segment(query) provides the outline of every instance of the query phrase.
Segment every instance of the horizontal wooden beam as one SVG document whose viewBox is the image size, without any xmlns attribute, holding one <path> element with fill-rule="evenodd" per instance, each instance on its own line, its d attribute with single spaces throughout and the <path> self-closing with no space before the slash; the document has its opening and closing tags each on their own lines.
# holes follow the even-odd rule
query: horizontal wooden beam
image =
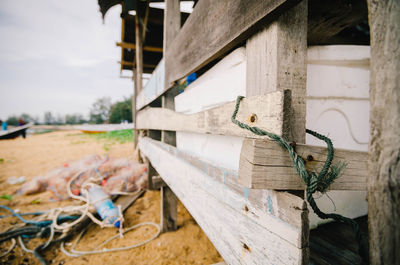
<svg viewBox="0 0 400 265">
<path fill-rule="evenodd" d="M 132 43 L 122 42 L 117 42 L 116 45 L 117 46 L 128 49 L 132 49 L 135 50 L 136 48 L 136 44 Z M 157 52 L 161 53 L 163 52 L 163 48 L 162 47 L 148 46 L 144 46 L 143 49 L 145 51 L 153 52 Z"/>
<path fill-rule="evenodd" d="M 252 139 L 244 139 L 242 147 L 239 169 L 239 182 L 249 188 L 262 189 L 295 190 L 300 190 L 305 189 L 305 185 L 293 166 L 287 151 L 276 143 L 270 140 Z M 335 149 L 335 153 L 333 165 L 340 161 L 347 163 L 347 165 L 339 177 L 333 182 L 329 188 L 331 190 L 366 190 L 367 162 L 368 152 L 351 151 L 340 149 Z M 327 156 L 327 148 L 300 144 L 296 144 L 296 152 L 304 159 L 307 170 L 317 172 L 322 168 Z"/>
<path fill-rule="evenodd" d="M 221 255 L 228 264 L 254 264 L 262 261 L 266 264 L 301 264 L 304 250 L 307 249 L 308 236 L 308 211 L 305 203 L 301 198 L 288 193 L 263 190 L 250 190 L 237 184 L 237 172 L 224 169 L 188 155 L 169 145 L 147 138 L 140 138 L 138 146 L 143 154 L 148 157 L 154 167 L 163 179 L 183 203 L 215 246 Z"/>
<path fill-rule="evenodd" d="M 192 114 L 186 114 L 178 113 L 168 109 L 158 108 L 147 108 L 139 112 L 137 116 L 137 128 L 140 129 L 166 130 L 171 131 L 182 131 L 223 135 L 233 135 L 247 137 L 259 137 L 247 130 L 243 129 L 232 123 L 231 118 L 233 112 L 235 108 L 235 102 L 230 102 L 218 107 Z M 275 134 L 282 135 L 283 125 L 283 112 L 284 92 L 278 91 L 266 95 L 254 97 L 246 98 L 242 100 L 237 117 L 238 120 L 250 125 L 259 127 Z"/>
<path fill-rule="evenodd" d="M 119 64 L 133 67 L 135 66 L 135 63 L 133 62 L 122 61 L 118 61 Z M 150 68 L 155 68 L 156 66 L 157 65 L 145 64 L 142 66 Z"/>
<path fill-rule="evenodd" d="M 301 1 L 291 0 L 276 0 L 270 1 L 248 0 L 224 1 L 203 0 L 198 2 L 195 8 L 172 43 L 165 55 L 166 69 L 166 88 L 169 88 L 173 82 L 184 77 L 188 74 L 197 70 L 208 63 L 224 54 L 252 35 L 263 26 L 270 21 L 276 18 L 283 12 Z"/>
</svg>

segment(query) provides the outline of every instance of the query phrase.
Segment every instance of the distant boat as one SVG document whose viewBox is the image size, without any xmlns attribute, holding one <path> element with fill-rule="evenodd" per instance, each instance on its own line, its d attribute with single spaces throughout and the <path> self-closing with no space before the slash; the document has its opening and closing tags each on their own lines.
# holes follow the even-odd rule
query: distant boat
<svg viewBox="0 0 400 265">
<path fill-rule="evenodd" d="M 132 129 L 134 128 L 133 123 L 128 123 L 124 124 L 97 124 L 93 125 L 91 124 L 87 124 L 79 126 L 74 127 L 84 133 L 94 134 L 99 133 L 103 133 L 113 131 L 128 129 Z"/>
<path fill-rule="evenodd" d="M 25 136 L 26 134 L 26 130 L 33 125 L 33 123 L 29 123 L 22 126 L 18 126 L 4 131 L 0 131 L 0 140 L 8 139 L 12 139 L 17 137 L 20 135 Z"/>
</svg>

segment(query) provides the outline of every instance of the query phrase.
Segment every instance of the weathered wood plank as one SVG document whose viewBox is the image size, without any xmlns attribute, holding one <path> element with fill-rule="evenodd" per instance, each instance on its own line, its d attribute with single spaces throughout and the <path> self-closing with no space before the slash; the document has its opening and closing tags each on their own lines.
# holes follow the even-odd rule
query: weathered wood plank
<svg viewBox="0 0 400 265">
<path fill-rule="evenodd" d="M 141 138 L 138 145 L 142 151 L 151 161 L 164 180 L 172 189 L 205 232 L 228 264 L 253 264 L 261 261 L 265 264 L 302 264 L 302 247 L 306 242 L 302 242 L 302 226 L 298 221 L 307 210 L 303 200 L 291 194 L 248 189 L 244 188 L 236 183 L 236 173 L 222 169 L 181 153 L 174 147 L 146 138 Z M 284 220 L 288 216 L 281 216 L 288 211 L 293 215 L 288 219 L 295 220 L 296 224 L 289 224 Z"/>
<path fill-rule="evenodd" d="M 164 59 L 162 59 L 157 66 L 153 72 L 152 75 L 142 91 L 139 92 L 137 98 L 137 102 L 136 109 L 139 110 L 150 103 L 156 99 L 163 93 L 164 89 L 164 80 L 165 66 Z"/>
<path fill-rule="evenodd" d="M 163 31 L 164 29 L 163 47 L 164 51 L 167 51 L 170 45 L 178 33 L 181 26 L 180 0 L 165 0 L 164 19 L 164 24 Z"/>
<path fill-rule="evenodd" d="M 218 107 L 201 112 L 187 115 L 174 112 L 175 111 L 159 108 L 147 108 L 139 112 L 137 118 L 137 126 L 141 129 L 151 129 L 177 131 L 188 131 L 200 133 L 206 133 L 226 135 L 235 135 L 249 137 L 258 137 L 249 131 L 240 128 L 231 122 L 231 115 L 235 108 L 235 102 L 230 102 Z M 245 123 L 250 124 L 280 135 L 282 134 L 282 126 L 284 93 L 278 91 L 261 97 L 246 98 L 242 100 L 238 114 L 237 119 Z"/>
<path fill-rule="evenodd" d="M 239 179 L 240 183 L 250 188 L 289 190 L 296 190 L 305 189 L 305 185 L 303 181 L 299 176 L 293 166 L 287 151 L 271 140 L 245 139 L 243 143 L 240 160 L 239 173 Z M 332 164 L 334 164 L 340 161 L 348 163 L 346 167 L 341 174 L 329 188 L 331 190 L 366 190 L 367 160 L 368 152 L 362 152 L 339 149 L 335 149 L 335 156 Z M 322 168 L 326 158 L 328 148 L 300 144 L 296 144 L 296 152 L 304 159 L 307 169 L 311 171 L 318 172 Z"/>
<path fill-rule="evenodd" d="M 230 1 L 226 0 L 221 1 L 201 0 L 197 4 L 192 13 L 171 45 L 171 49 L 165 53 L 166 66 L 166 88 L 170 87 L 173 82 L 198 69 L 227 52 L 253 34 L 258 26 L 263 25 L 268 21 L 271 21 L 284 11 L 295 4 L 300 1 L 275 0 L 271 1 L 245 0 Z"/>
<path fill-rule="evenodd" d="M 177 199 L 176 197 L 172 191 L 168 186 L 164 185 L 165 186 L 161 186 L 161 208 L 163 212 L 162 227 L 162 231 L 164 232 L 173 231 L 177 230 Z"/>
<path fill-rule="evenodd" d="M 400 231 L 399 227 L 400 217 L 400 98 L 400 51 L 399 47 L 400 39 L 400 6 L 399 1 L 392 0 L 380 1 L 374 1 L 368 0 L 369 14 L 369 23 L 371 30 L 371 76 L 370 96 L 371 101 L 370 122 L 371 128 L 370 132 L 369 159 L 368 165 L 369 171 L 367 182 L 368 198 L 368 215 L 370 252 L 371 264 L 400 264 Z"/>
<path fill-rule="evenodd" d="M 164 29 L 163 47 L 164 51 L 168 51 L 169 46 L 179 31 L 181 22 L 180 5 L 180 0 L 165 0 L 164 19 Z M 161 205 L 163 213 L 163 223 L 162 228 L 164 232 L 171 231 L 175 231 L 177 228 L 177 199 L 169 186 L 166 185 L 161 188 Z M 167 93 L 162 96 L 161 102 L 162 108 L 173 111 L 175 110 L 174 95 Z M 161 141 L 172 146 L 176 146 L 176 132 L 161 130 Z"/>
<path fill-rule="evenodd" d="M 307 67 L 306 63 L 307 53 L 307 24 L 308 0 L 303 0 L 295 6 L 281 15 L 274 21 L 259 32 L 246 41 L 246 57 L 247 61 L 246 80 L 246 95 L 247 97 L 264 95 L 276 91 L 289 91 L 290 97 L 285 97 L 283 102 L 284 106 L 282 120 L 282 136 L 289 141 L 295 141 L 299 143 L 305 143 L 306 103 L 306 83 Z M 308 216 L 304 215 L 299 220 L 302 227 L 301 232 L 301 236 L 308 247 L 309 229 L 309 221 Z M 308 264 L 309 256 L 309 250 L 306 246 L 301 253 L 303 263 Z"/>
<path fill-rule="evenodd" d="M 118 42 L 117 41 L 116 46 L 124 48 L 136 50 L 136 44 L 132 43 L 122 42 Z M 144 46 L 143 49 L 144 51 L 157 52 L 161 53 L 163 52 L 163 48 L 159 47 L 151 46 Z M 143 33 L 142 36 L 143 38 Z"/>
<path fill-rule="evenodd" d="M 295 7 L 286 12 L 260 32 L 256 34 L 247 41 L 246 46 L 247 69 L 246 72 L 246 92 L 248 97 L 254 96 L 263 95 L 276 91 L 291 90 L 291 97 L 285 102 L 284 127 L 283 135 L 287 140 L 305 143 L 306 93 L 306 77 L 307 73 L 306 69 L 307 47 L 307 1 L 304 1 Z"/>
<path fill-rule="evenodd" d="M 275 224 L 277 228 L 282 227 L 278 224 L 283 222 L 298 229 L 302 227 L 301 217 L 304 212 L 308 213 L 305 202 L 301 198 L 285 192 L 278 192 L 266 190 L 252 190 L 245 187 L 238 183 L 238 175 L 237 171 L 229 170 L 212 164 L 190 155 L 172 146 L 147 138 L 141 138 L 140 142 L 145 143 L 139 147 L 144 148 L 149 144 L 154 145 L 184 162 L 188 164 L 192 167 L 203 172 L 215 181 L 221 184 L 227 189 L 238 195 L 241 198 L 233 200 L 242 203 L 239 205 L 235 205 L 229 200 L 226 201 L 234 208 L 246 214 L 251 218 L 263 225 L 269 223 L 273 228 Z M 290 229 L 281 235 L 282 237 L 292 241 L 293 239 L 298 240 L 298 246 L 303 246 L 303 241 L 295 234 L 291 233 Z M 227 199 L 221 193 L 221 200 Z M 279 220 L 278 223 L 271 220 Z"/>
</svg>

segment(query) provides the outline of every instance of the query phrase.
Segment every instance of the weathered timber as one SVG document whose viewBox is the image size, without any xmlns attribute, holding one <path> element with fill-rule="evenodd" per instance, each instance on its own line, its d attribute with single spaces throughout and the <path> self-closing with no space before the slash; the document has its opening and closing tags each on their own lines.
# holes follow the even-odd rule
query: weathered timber
<svg viewBox="0 0 400 265">
<path fill-rule="evenodd" d="M 116 45 L 123 48 L 136 50 L 136 44 L 132 43 L 122 42 L 117 42 Z M 161 53 L 163 52 L 163 48 L 159 47 L 151 46 L 144 46 L 143 49 L 144 51 L 157 52 Z M 142 34 L 142 39 L 143 37 L 143 32 Z"/>
<path fill-rule="evenodd" d="M 284 110 L 284 124 L 283 135 L 287 140 L 305 143 L 306 91 L 306 87 L 307 29 L 307 3 L 304 2 L 282 15 L 275 21 L 268 25 L 266 28 L 249 39 L 246 44 L 247 73 L 246 78 L 246 93 L 248 97 L 268 94 L 275 91 L 282 91 L 285 89 L 291 90 L 291 98 L 286 98 Z"/>
<path fill-rule="evenodd" d="M 133 67 L 135 66 L 135 62 L 119 61 L 118 62 L 119 64 Z M 144 67 L 154 68 L 157 66 L 155 65 L 147 64 L 143 64 Z"/>
<path fill-rule="evenodd" d="M 179 31 L 181 22 L 180 5 L 180 0 L 165 0 L 164 19 L 164 30 L 163 47 L 164 51 L 168 51 L 168 47 Z M 163 213 L 162 228 L 163 232 L 174 231 L 177 229 L 177 199 L 169 186 L 165 185 L 161 187 L 161 205 Z M 162 108 L 173 111 L 175 110 L 174 99 L 175 94 L 167 93 L 162 96 L 161 103 Z M 172 146 L 176 146 L 176 132 L 161 130 L 161 141 Z"/>
<path fill-rule="evenodd" d="M 146 85 L 144 89 L 139 93 L 138 94 L 137 101 L 137 105 L 136 109 L 139 110 L 156 99 L 163 93 L 164 89 L 164 78 L 165 64 L 163 59 L 162 59 L 157 66 L 153 72 L 152 75 Z"/>
<path fill-rule="evenodd" d="M 361 0 L 341 1 L 327 1 L 322 2 L 315 0 L 309 2 L 308 27 L 308 33 L 303 37 L 307 36 L 308 40 L 308 44 L 316 44 L 328 42 L 331 37 L 343 29 L 347 27 L 356 25 L 359 21 L 367 18 L 364 11 L 365 10 L 365 1 Z M 156 93 L 150 95 L 148 94 L 141 96 L 147 98 L 140 104 L 138 104 L 139 110 L 150 103 L 165 92 L 171 85 L 165 84 L 165 90 L 163 82 L 163 90 L 152 91 Z M 199 30 L 192 32 L 189 38 L 197 40 L 201 36 L 198 36 L 198 32 L 204 30 Z M 195 50 L 190 52 L 186 59 L 190 61 L 199 59 L 195 56 L 192 59 L 191 54 L 197 54 L 198 50 Z M 189 68 L 182 67 L 183 72 L 180 76 L 184 76 L 190 73 Z M 214 36 L 210 41 L 213 43 L 218 41 L 216 39 L 220 37 L 222 38 L 225 36 Z M 201 49 L 210 45 L 202 43 L 203 47 Z M 176 52 L 187 52 L 186 47 L 185 49 Z M 210 27 L 214 28 L 214 25 L 201 27 L 203 28 Z M 241 42 L 234 44 L 234 46 L 240 45 Z M 264 65 L 268 68 L 268 63 Z M 206 19 L 202 22 L 207 23 Z M 264 53 L 256 53 L 261 55 Z M 225 54 L 222 53 L 219 57 Z M 262 57 L 260 60 L 264 60 Z"/>
<path fill-rule="evenodd" d="M 370 264 L 400 264 L 400 231 L 399 227 L 400 219 L 400 100 L 400 51 L 399 47 L 400 39 L 400 4 L 397 0 L 375 1 L 368 0 L 369 14 L 369 23 L 371 30 L 371 54 L 370 121 L 370 136 L 368 174 L 367 182 L 368 200 L 368 214 L 370 242 Z"/>
<path fill-rule="evenodd" d="M 240 128 L 231 122 L 231 115 L 235 108 L 235 102 L 230 102 L 218 107 L 201 112 L 187 115 L 175 112 L 171 110 L 160 108 L 146 108 L 138 113 L 137 120 L 137 125 L 139 129 L 151 129 L 175 131 L 187 131 L 201 133 L 205 133 L 225 135 L 233 135 L 249 137 L 258 137 L 249 131 Z M 237 119 L 245 123 L 265 129 L 276 134 L 282 135 L 283 103 L 285 97 L 289 95 L 279 91 L 258 97 L 246 98 L 242 100 L 238 114 Z"/>
<path fill-rule="evenodd" d="M 141 15 L 143 16 L 143 14 L 139 14 L 139 10 L 137 14 L 135 17 L 135 34 L 136 50 L 135 48 L 136 54 L 135 60 L 136 62 L 136 73 L 135 77 L 137 89 L 137 92 L 140 92 L 142 89 L 142 85 L 143 65 L 143 37 L 142 33 L 143 29 L 141 24 L 140 21 Z M 136 0 L 136 3 L 138 7 L 139 5 L 139 0 Z"/>
<path fill-rule="evenodd" d="M 163 31 L 164 29 L 163 47 L 164 51 L 167 51 L 169 46 L 177 35 L 181 26 L 180 0 L 165 0 L 164 19 L 164 24 Z"/>
<path fill-rule="evenodd" d="M 242 146 L 239 170 L 239 182 L 245 186 L 250 188 L 263 189 L 296 190 L 305 189 L 305 184 L 298 174 L 293 165 L 287 151 L 278 144 L 270 140 L 252 139 L 245 139 Z M 335 149 L 335 153 L 333 165 L 340 161 L 347 164 L 341 174 L 329 188 L 331 190 L 366 190 L 367 160 L 368 152 L 362 152 L 339 149 Z M 327 154 L 327 148 L 300 144 L 296 144 L 296 152 L 304 159 L 307 170 L 317 172 L 321 170 L 325 162 Z"/>
<path fill-rule="evenodd" d="M 171 49 L 165 53 L 166 69 L 166 82 L 165 87 L 170 88 L 173 82 L 198 69 L 215 59 L 221 56 L 253 34 L 260 26 L 276 18 L 281 13 L 300 1 L 275 0 L 271 1 L 245 0 L 229 1 L 225 0 L 221 1 L 201 0 L 196 6 L 177 36 L 171 44 Z"/>
<path fill-rule="evenodd" d="M 249 190 L 236 183 L 237 173 L 217 167 L 183 153 L 171 146 L 146 138 L 141 138 L 139 142 L 139 148 L 150 160 L 165 181 L 179 198 L 208 236 L 224 259 L 229 264 L 250 264 L 261 260 L 268 264 L 302 264 L 303 247 L 307 244 L 302 236 L 302 231 L 304 219 L 304 213 L 308 213 L 305 203 L 302 199 L 288 193 L 263 190 Z"/>
<path fill-rule="evenodd" d="M 308 1 L 304 0 L 282 14 L 274 21 L 247 40 L 246 45 L 246 58 L 247 62 L 246 79 L 246 97 L 265 95 L 272 92 L 284 91 L 290 91 L 290 97 L 285 97 L 283 103 L 283 113 L 281 122 L 282 130 L 282 136 L 289 141 L 294 141 L 300 143 L 305 143 L 306 106 L 307 52 L 307 27 Z M 308 216 L 303 215 L 301 221 L 301 236 L 304 241 L 308 242 L 309 234 L 309 221 Z M 308 264 L 309 260 L 309 250 L 308 246 L 302 249 L 302 263 Z M 302 197 L 304 193 L 293 192 Z"/>
<path fill-rule="evenodd" d="M 163 232 L 173 231 L 177 230 L 177 198 L 169 187 L 165 185 L 164 185 L 162 186 L 161 187 L 161 208 L 163 212 L 162 229 Z"/>
</svg>

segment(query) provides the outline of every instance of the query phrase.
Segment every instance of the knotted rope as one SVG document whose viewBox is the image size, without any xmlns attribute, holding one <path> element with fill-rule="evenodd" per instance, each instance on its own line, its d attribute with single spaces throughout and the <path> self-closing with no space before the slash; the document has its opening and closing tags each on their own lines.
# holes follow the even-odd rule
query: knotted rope
<svg viewBox="0 0 400 265">
<path fill-rule="evenodd" d="M 309 204 L 318 217 L 322 219 L 326 219 L 330 218 L 340 222 L 345 223 L 351 226 L 355 232 L 356 238 L 359 244 L 359 252 L 361 257 L 366 261 L 368 260 L 368 244 L 365 244 L 364 235 L 362 234 L 358 225 L 353 219 L 345 217 L 339 214 L 327 213 L 322 212 L 317 205 L 313 196 L 316 191 L 325 192 L 330 185 L 339 175 L 342 170 L 346 167 L 346 163 L 340 162 L 336 165 L 332 165 L 334 154 L 333 144 L 329 138 L 314 131 L 307 129 L 305 132 L 323 141 L 327 144 L 328 152 L 326 160 L 323 167 L 319 173 L 311 172 L 307 171 L 303 158 L 298 155 L 290 144 L 283 137 L 254 126 L 250 126 L 239 121 L 236 118 L 239 108 L 241 100 L 245 97 L 239 95 L 236 100 L 235 110 L 232 115 L 231 120 L 233 123 L 244 129 L 248 130 L 257 135 L 262 136 L 267 136 L 288 151 L 291 160 L 296 170 L 306 185 L 306 198 Z"/>
</svg>

